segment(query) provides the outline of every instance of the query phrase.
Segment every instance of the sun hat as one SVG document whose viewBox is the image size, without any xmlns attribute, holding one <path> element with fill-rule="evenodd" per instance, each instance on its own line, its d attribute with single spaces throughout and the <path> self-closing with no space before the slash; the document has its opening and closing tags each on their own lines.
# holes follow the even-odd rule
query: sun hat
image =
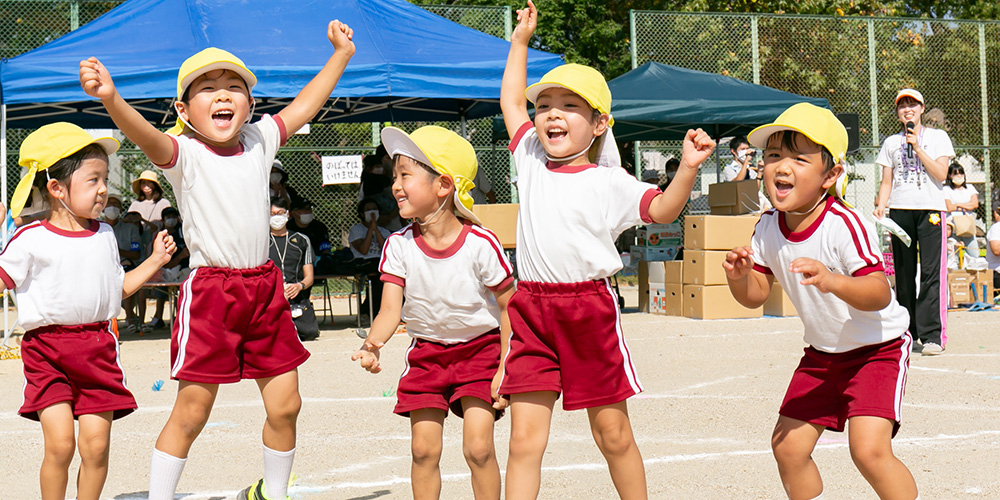
<svg viewBox="0 0 1000 500">
<path fill-rule="evenodd" d="M 654 169 L 643 169 L 641 176 L 641 180 L 645 182 L 651 180 L 658 180 L 660 175 L 658 171 Z"/>
<path fill-rule="evenodd" d="M 116 193 L 109 193 L 108 195 L 108 199 L 116 199 L 120 202 L 123 202 L 123 199 L 120 194 Z"/>
<path fill-rule="evenodd" d="M 177 84 L 177 101 L 181 101 L 188 86 L 198 77 L 209 72 L 221 69 L 230 70 L 238 74 L 246 83 L 248 92 L 252 93 L 253 88 L 257 82 L 256 76 L 246 67 L 242 60 L 229 52 L 215 47 L 209 47 L 193 55 L 184 61 L 178 73 Z M 178 136 L 184 129 L 184 122 L 178 117 L 177 123 L 166 133 Z"/>
<path fill-rule="evenodd" d="M 917 101 L 921 104 L 925 104 L 924 98 L 920 92 L 914 89 L 907 88 L 900 90 L 894 100 L 894 104 L 897 105 L 900 100 L 905 97 L 910 97 Z"/>
<path fill-rule="evenodd" d="M 409 134 L 399 128 L 387 127 L 382 130 L 381 139 L 391 157 L 402 155 L 429 166 L 440 174 L 451 177 L 455 185 L 454 198 L 457 214 L 481 226 L 480 220 L 471 212 L 473 200 L 470 194 L 478 168 L 475 150 L 469 142 L 454 132 L 438 126 L 424 126 Z"/>
<path fill-rule="evenodd" d="M 588 102 L 591 107 L 609 116 L 608 127 L 613 126 L 614 120 L 611 114 L 612 95 L 607 83 L 602 74 L 594 68 L 578 64 L 566 64 L 552 69 L 543 76 L 540 81 L 528 87 L 525 91 L 526 98 L 534 104 L 541 92 L 550 88 L 559 87 L 565 88 L 577 94 Z"/>
<path fill-rule="evenodd" d="M 47 169 L 62 159 L 70 156 L 91 144 L 98 144 L 109 156 L 119 149 L 119 142 L 111 137 L 95 138 L 78 126 L 67 122 L 58 122 L 41 127 L 27 136 L 21 144 L 19 154 L 19 165 L 28 168 L 27 173 L 18 184 L 11 199 L 11 214 L 16 217 L 20 214 L 30 193 L 37 172 Z"/>
<path fill-rule="evenodd" d="M 843 162 L 848 147 L 848 136 L 845 128 L 838 118 L 829 110 L 807 103 L 799 103 L 790 107 L 780 114 L 774 123 L 761 126 L 752 130 L 747 137 L 751 145 L 760 149 L 765 149 L 769 138 L 772 134 L 782 131 L 793 131 L 801 133 L 814 142 L 827 149 L 833 157 L 836 163 Z"/>
<path fill-rule="evenodd" d="M 139 177 L 133 180 L 131 186 L 133 192 L 137 195 L 141 196 L 142 194 L 140 190 L 140 184 L 142 180 L 150 181 L 154 183 L 159 186 L 162 192 L 162 186 L 159 181 L 157 173 L 151 170 L 144 170 L 139 176 Z"/>
</svg>

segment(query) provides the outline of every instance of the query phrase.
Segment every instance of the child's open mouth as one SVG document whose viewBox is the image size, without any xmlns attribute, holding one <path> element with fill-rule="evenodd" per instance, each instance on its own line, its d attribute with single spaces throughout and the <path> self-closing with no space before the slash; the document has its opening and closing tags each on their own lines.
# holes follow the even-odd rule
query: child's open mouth
<svg viewBox="0 0 1000 500">
<path fill-rule="evenodd" d="M 562 140 L 567 136 L 567 132 L 563 129 L 559 128 L 552 128 L 547 131 L 547 135 L 550 142 L 558 142 Z"/>
<path fill-rule="evenodd" d="M 212 119 L 215 126 L 221 128 L 227 128 L 231 124 L 234 114 L 231 110 L 220 110 L 212 114 Z"/>
<path fill-rule="evenodd" d="M 775 180 L 775 193 L 778 197 L 782 198 L 788 195 L 794 186 L 786 181 L 779 180 Z"/>
</svg>

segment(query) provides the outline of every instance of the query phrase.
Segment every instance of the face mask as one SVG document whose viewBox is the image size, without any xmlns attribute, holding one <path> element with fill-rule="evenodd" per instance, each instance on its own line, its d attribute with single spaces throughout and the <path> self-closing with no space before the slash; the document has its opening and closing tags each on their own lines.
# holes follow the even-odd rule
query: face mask
<svg viewBox="0 0 1000 500">
<path fill-rule="evenodd" d="M 744 150 L 742 151 L 738 151 L 737 153 L 737 157 L 738 161 L 742 162 L 745 161 L 747 153 L 750 150 Z"/>
<path fill-rule="evenodd" d="M 166 228 L 172 228 L 176 227 L 178 223 L 178 219 L 173 217 L 169 217 L 171 218 L 165 218 L 164 220 L 164 224 Z"/>
<path fill-rule="evenodd" d="M 115 220 L 119 218 L 120 214 L 120 210 L 118 207 L 111 206 L 104 208 L 104 214 L 106 219 Z"/>
<path fill-rule="evenodd" d="M 270 182 L 273 183 L 278 183 L 280 182 L 282 178 L 282 174 L 280 173 L 276 173 L 276 172 L 270 174 Z"/>
<path fill-rule="evenodd" d="M 304 213 L 299 216 L 299 222 L 304 225 L 308 224 L 314 220 L 314 214 L 310 213 Z"/>
<path fill-rule="evenodd" d="M 272 215 L 269 220 L 270 227 L 275 230 L 278 230 L 284 227 L 287 223 L 288 219 L 288 215 Z"/>
<path fill-rule="evenodd" d="M 965 176 L 955 176 L 953 177 L 952 178 L 952 183 L 957 186 L 963 185 L 965 181 Z"/>
<path fill-rule="evenodd" d="M 383 170 L 384 171 L 382 166 L 377 166 L 372 168 L 372 173 L 380 175 L 383 174 Z"/>
<path fill-rule="evenodd" d="M 676 173 L 676 171 L 671 171 L 666 173 L 667 178 L 671 180 L 673 179 Z"/>
<path fill-rule="evenodd" d="M 369 210 L 363 213 L 366 221 L 372 221 L 377 219 L 379 215 L 379 211 L 377 210 Z"/>
</svg>

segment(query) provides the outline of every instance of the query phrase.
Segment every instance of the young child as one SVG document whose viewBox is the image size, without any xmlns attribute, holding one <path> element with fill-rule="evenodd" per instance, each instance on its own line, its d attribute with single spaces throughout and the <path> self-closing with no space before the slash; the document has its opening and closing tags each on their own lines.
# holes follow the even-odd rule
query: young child
<svg viewBox="0 0 1000 500">
<path fill-rule="evenodd" d="M 393 194 L 398 203 L 400 216 L 417 220 L 387 238 L 380 262 L 383 283 L 382 305 L 363 347 L 351 357 L 372 373 L 380 372 L 379 349 L 392 337 L 402 317 L 413 340 L 406 354 L 406 368 L 398 381 L 396 413 L 411 418 L 411 482 L 414 499 L 439 499 L 441 486 L 439 463 L 441 454 L 443 424 L 449 409 L 463 420 L 463 451 L 471 471 L 474 499 L 500 499 L 501 479 L 493 441 L 494 421 L 500 417 L 507 403 L 496 392 L 500 377 L 499 361 L 506 352 L 509 323 L 505 308 L 514 291 L 512 269 L 495 234 L 479 226 L 479 220 L 471 213 L 473 180 L 477 170 L 476 154 L 470 143 L 453 132 L 436 126 L 425 126 L 409 134 L 390 126 L 382 131 L 382 142 L 394 159 Z"/>
<path fill-rule="evenodd" d="M 186 60 L 178 73 L 176 110 L 179 116 L 175 136 L 158 131 L 119 95 L 107 69 L 94 57 L 80 63 L 80 84 L 89 95 L 100 99 L 117 126 L 160 168 L 171 183 L 178 200 L 192 271 L 182 286 L 171 346 L 171 376 L 180 381 L 174 408 L 157 441 L 150 466 L 150 500 L 172 500 L 191 445 L 206 424 L 220 383 L 233 383 L 246 378 L 257 380 L 267 416 L 263 430 L 264 477 L 240 493 L 239 498 L 285 500 L 294 454 L 296 421 L 301 405 L 296 368 L 310 356 L 298 338 L 283 291 L 281 273 L 268 259 L 269 173 L 279 145 L 311 119 L 328 99 L 355 50 L 350 28 L 336 20 L 329 23 L 327 35 L 335 51 L 315 78 L 276 116 L 265 115 L 256 123 L 248 124 L 253 114 L 251 91 L 257 79 L 238 58 L 223 50 L 209 47 Z"/>
<path fill-rule="evenodd" d="M 849 445 L 853 461 L 881 499 L 912 500 L 917 497 L 916 485 L 907 467 L 892 454 L 891 439 L 899 428 L 901 404 L 912 343 L 907 312 L 895 300 L 883 271 L 876 231 L 853 210 L 828 192 L 842 173 L 848 138 L 843 126 L 831 111 L 802 102 L 787 109 L 774 123 L 757 128 L 748 136 L 751 144 L 764 150 L 764 183 L 775 208 L 764 213 L 757 225 L 749 247 L 734 248 L 723 263 L 732 295 L 749 309 L 763 305 L 776 278 L 798 311 L 810 311 L 801 317 L 805 327 L 804 339 L 809 345 L 789 384 L 772 437 L 772 448 L 785 491 L 792 500 L 823 498 L 823 484 L 811 453 L 825 428 L 841 432 L 850 421 Z"/>
<path fill-rule="evenodd" d="M 553 406 L 562 391 L 564 410 L 587 409 L 594 438 L 608 462 L 615 487 L 622 498 L 646 498 L 646 483 L 642 459 L 633 437 L 625 399 L 641 391 L 621 329 L 618 305 L 607 278 L 623 267 L 613 241 L 623 230 L 641 223 L 673 221 L 687 202 L 699 165 L 712 153 L 715 143 L 702 131 L 687 131 L 680 166 L 666 193 L 627 174 L 617 163 L 610 111 L 611 95 L 603 76 L 593 68 L 572 64 L 557 67 L 525 91 L 527 46 L 536 26 L 537 10 L 530 0 L 526 9 L 518 10 L 518 24 L 511 38 L 511 47 L 501 89 L 501 106 L 518 172 L 519 209 L 517 231 L 517 265 L 520 281 L 509 309 L 512 333 L 499 394 L 510 395 L 512 426 L 505 495 L 512 499 L 535 498 L 539 492 L 541 463 L 547 443 Z M 533 123 L 527 111 L 527 99 L 536 104 Z"/>
<path fill-rule="evenodd" d="M 175 246 L 165 232 L 160 232 L 154 241 L 152 256 L 126 274 L 120 263 L 117 240 L 110 225 L 97 221 L 107 202 L 108 156 L 118 150 L 118 142 L 112 138 L 95 139 L 76 125 L 63 122 L 46 125 L 27 136 L 21 145 L 19 163 L 29 171 L 17 186 L 12 201 L 12 214 L 18 217 L 34 184 L 47 199 L 50 208 L 47 218 L 22 226 L 11 238 L 0 257 L 0 277 L 7 289 L 17 289 L 19 321 L 26 331 L 21 346 L 25 378 L 21 416 L 41 422 L 44 441 L 44 456 L 40 471 L 41 498 L 45 500 L 66 499 L 68 469 L 75 453 L 74 419 L 79 419 L 79 448 L 81 464 L 77 482 L 77 499 L 98 500 L 107 476 L 111 422 L 136 410 L 136 402 L 126 385 L 112 323 L 119 315 L 122 297 L 133 294 L 170 258 Z M 87 294 L 69 285 L 87 283 Z"/>
</svg>

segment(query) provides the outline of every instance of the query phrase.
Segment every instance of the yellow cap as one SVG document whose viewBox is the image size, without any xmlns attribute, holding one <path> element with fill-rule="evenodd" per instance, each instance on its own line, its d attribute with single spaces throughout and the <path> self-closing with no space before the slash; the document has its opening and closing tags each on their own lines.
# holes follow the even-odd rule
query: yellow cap
<svg viewBox="0 0 1000 500">
<path fill-rule="evenodd" d="M 900 100 L 905 97 L 910 97 L 917 101 L 922 105 L 925 103 L 924 98 L 920 92 L 914 89 L 907 88 L 899 91 L 895 98 L 894 103 L 896 106 Z"/>
<path fill-rule="evenodd" d="M 221 69 L 230 70 L 238 74 L 246 83 L 248 91 L 252 93 L 253 88 L 257 82 L 256 76 L 246 67 L 242 60 L 225 50 L 213 47 L 209 47 L 193 55 L 184 61 L 179 70 L 177 81 L 177 100 L 181 100 L 187 88 L 195 79 L 204 74 L 212 71 Z M 175 124 L 167 133 L 178 136 L 184 130 L 184 124 L 179 118 Z"/>
<path fill-rule="evenodd" d="M 830 110 L 807 103 L 799 103 L 788 108 L 772 123 L 758 127 L 751 131 L 748 137 L 750 144 L 757 148 L 765 149 L 769 137 L 776 132 L 789 130 L 801 133 L 814 142 L 827 149 L 833 157 L 836 163 L 842 163 L 846 154 L 848 142 L 848 137 L 846 129 L 836 116 Z"/>
<path fill-rule="evenodd" d="M 119 149 L 119 142 L 111 137 L 95 138 L 78 126 L 67 122 L 58 122 L 41 127 L 27 136 L 21 144 L 19 154 L 19 165 L 27 168 L 28 172 L 17 185 L 11 200 L 11 211 L 13 216 L 19 216 L 31 191 L 36 173 L 50 167 L 60 160 L 72 155 L 90 144 L 98 144 L 109 156 Z"/>
<path fill-rule="evenodd" d="M 607 83 L 602 74 L 594 68 L 578 64 L 565 64 L 551 70 L 543 76 L 539 82 L 528 87 L 525 91 L 526 98 L 534 104 L 542 91 L 555 87 L 565 88 L 577 94 L 587 101 L 590 106 L 600 112 L 609 116 L 608 126 L 613 126 L 614 122 L 611 112 L 612 95 Z"/>
<path fill-rule="evenodd" d="M 469 193 L 475 185 L 473 181 L 478 169 L 477 157 L 474 148 L 468 141 L 452 131 L 438 126 L 424 126 L 409 134 L 398 128 L 386 126 L 381 133 L 381 140 L 390 156 L 403 155 L 429 166 L 439 173 L 451 177 L 455 185 L 454 199 L 459 215 L 479 225 L 479 220 L 472 212 L 473 199 Z"/>
</svg>

